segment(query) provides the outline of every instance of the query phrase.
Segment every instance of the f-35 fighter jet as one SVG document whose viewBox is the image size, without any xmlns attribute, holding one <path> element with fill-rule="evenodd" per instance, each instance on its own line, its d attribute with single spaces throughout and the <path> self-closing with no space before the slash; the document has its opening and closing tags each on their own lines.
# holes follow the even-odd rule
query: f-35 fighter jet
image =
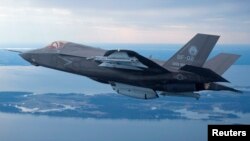
<svg viewBox="0 0 250 141">
<path fill-rule="evenodd" d="M 198 91 L 207 90 L 212 90 L 216 91 L 223 90 L 238 92 L 240 91 L 218 83 L 216 82 L 229 82 L 221 76 L 239 57 L 239 55 L 223 53 L 219 54 L 210 60 L 206 61 L 209 55 L 220 36 L 203 34 L 197 34 L 175 54 L 170 59 L 166 61 L 155 60 L 151 58 L 147 58 L 131 50 L 106 50 L 69 42 L 56 41 L 43 48 L 20 53 L 20 56 L 35 66 L 41 66 L 80 75 L 85 76 L 96 81 L 107 84 L 110 84 L 117 93 L 128 96 L 141 99 L 151 99 L 156 98 L 160 95 L 171 96 L 181 96 L 199 98 Z"/>
</svg>

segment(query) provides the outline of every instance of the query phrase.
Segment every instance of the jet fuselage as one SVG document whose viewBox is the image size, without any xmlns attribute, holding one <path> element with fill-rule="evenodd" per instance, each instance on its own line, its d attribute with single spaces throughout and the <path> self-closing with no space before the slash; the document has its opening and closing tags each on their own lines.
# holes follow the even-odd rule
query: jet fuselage
<svg viewBox="0 0 250 141">
<path fill-rule="evenodd" d="M 228 90 L 238 92 L 237 90 L 215 83 L 216 82 L 229 82 L 221 76 L 239 56 L 231 54 L 221 54 L 205 63 L 206 59 L 216 43 L 219 37 L 215 35 L 198 34 L 193 38 L 171 58 L 165 62 L 145 57 L 131 50 L 106 50 L 87 46 L 69 42 L 55 42 L 43 48 L 21 53 L 20 56 L 35 66 L 41 66 L 75 74 L 85 76 L 102 83 L 110 84 L 117 93 L 137 98 L 149 99 L 158 97 L 158 90 L 163 95 L 168 95 L 197 97 L 197 95 L 192 92 L 203 90 Z M 193 94 L 185 94 L 190 92 Z M 203 67 L 203 65 L 208 67 Z"/>
</svg>

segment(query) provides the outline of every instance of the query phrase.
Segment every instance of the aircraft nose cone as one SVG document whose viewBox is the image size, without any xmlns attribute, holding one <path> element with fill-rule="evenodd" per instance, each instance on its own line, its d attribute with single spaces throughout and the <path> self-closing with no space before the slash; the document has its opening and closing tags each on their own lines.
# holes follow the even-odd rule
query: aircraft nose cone
<svg viewBox="0 0 250 141">
<path fill-rule="evenodd" d="M 32 58 L 32 53 L 23 53 L 19 54 L 21 57 L 33 65 L 38 66 L 39 66 L 35 58 L 33 56 Z"/>
<path fill-rule="evenodd" d="M 31 58 L 29 53 L 22 53 L 20 54 L 19 54 L 22 58 L 30 62 L 30 58 Z"/>
</svg>

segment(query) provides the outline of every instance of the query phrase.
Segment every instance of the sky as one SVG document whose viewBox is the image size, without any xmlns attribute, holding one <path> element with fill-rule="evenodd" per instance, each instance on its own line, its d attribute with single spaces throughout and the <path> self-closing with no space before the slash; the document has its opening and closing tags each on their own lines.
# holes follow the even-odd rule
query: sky
<svg viewBox="0 0 250 141">
<path fill-rule="evenodd" d="M 224 44 L 250 44 L 250 1 L 248 0 L 166 0 L 0 0 L 0 44 L 11 43 L 49 43 L 56 40 L 62 40 L 80 43 L 171 43 L 185 43 L 197 33 L 217 34 L 221 36 L 219 43 Z"/>
</svg>

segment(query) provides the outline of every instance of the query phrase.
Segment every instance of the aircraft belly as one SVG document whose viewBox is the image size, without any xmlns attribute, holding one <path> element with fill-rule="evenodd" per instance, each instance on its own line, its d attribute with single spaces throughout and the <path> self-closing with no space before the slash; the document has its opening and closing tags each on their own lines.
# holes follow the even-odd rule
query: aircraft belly
<svg viewBox="0 0 250 141">
<path fill-rule="evenodd" d="M 131 85 L 123 84 L 124 83 L 111 82 L 111 85 L 113 89 L 114 90 L 118 93 L 124 95 L 136 98 L 143 99 L 149 99 L 158 98 L 158 96 L 156 92 L 152 89 L 144 87 L 140 87 Z"/>
</svg>

